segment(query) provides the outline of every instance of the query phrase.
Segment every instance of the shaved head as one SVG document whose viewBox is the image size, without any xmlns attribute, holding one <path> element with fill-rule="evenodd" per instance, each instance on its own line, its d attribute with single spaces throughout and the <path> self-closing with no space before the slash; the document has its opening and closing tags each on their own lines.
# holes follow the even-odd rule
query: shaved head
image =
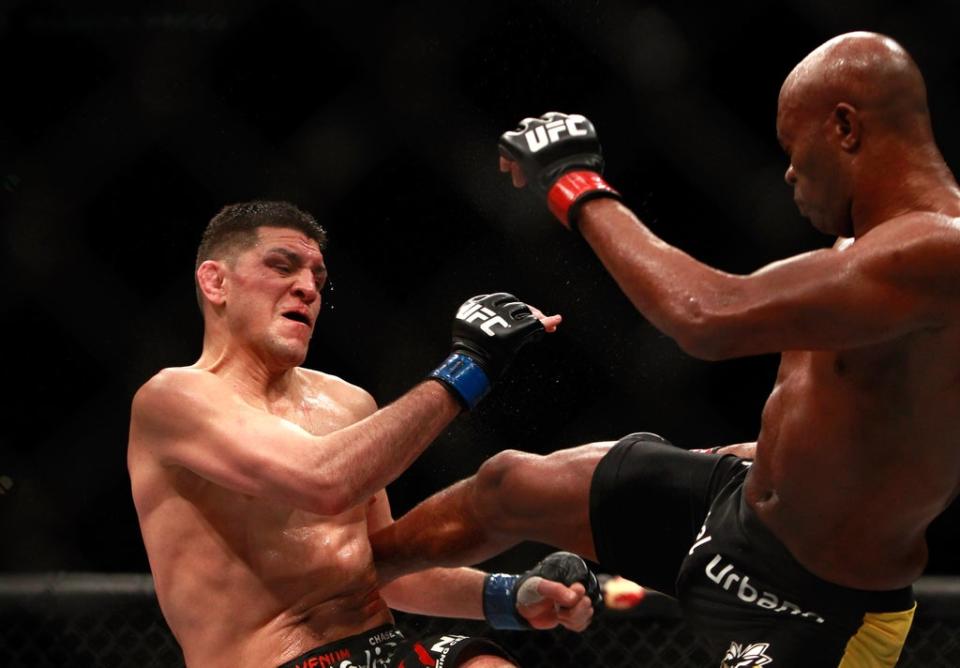
<svg viewBox="0 0 960 668">
<path fill-rule="evenodd" d="M 910 173 L 914 183 L 945 184 L 954 182 L 934 142 L 923 77 L 910 55 L 893 39 L 876 33 L 852 32 L 832 38 L 808 54 L 788 75 L 780 91 L 777 119 L 777 137 L 791 161 L 784 178 L 794 191 L 794 200 L 801 213 L 818 229 L 831 235 L 852 236 L 858 227 L 864 231 L 908 205 L 915 206 L 917 193 L 910 194 L 905 174 Z"/>
<path fill-rule="evenodd" d="M 914 131 L 928 127 L 928 110 L 924 80 L 916 64 L 907 52 L 893 39 L 879 34 L 866 32 L 852 32 L 835 37 L 814 50 L 797 65 L 784 82 L 780 95 L 780 104 L 818 116 L 829 112 L 839 103 L 849 104 L 863 114 L 869 114 L 874 120 L 901 131 Z"/>
</svg>

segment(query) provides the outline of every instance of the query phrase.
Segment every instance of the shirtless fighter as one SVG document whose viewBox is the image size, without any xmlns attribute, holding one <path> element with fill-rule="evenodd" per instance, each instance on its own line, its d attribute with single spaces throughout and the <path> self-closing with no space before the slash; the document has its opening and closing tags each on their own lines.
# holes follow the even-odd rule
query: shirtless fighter
<svg viewBox="0 0 960 668">
<path fill-rule="evenodd" d="M 922 76 L 910 56 L 892 39 L 869 33 L 851 33 L 832 39 L 809 54 L 788 76 L 779 95 L 777 133 L 790 162 L 785 177 L 801 213 L 820 231 L 840 237 L 834 247 L 788 258 L 741 277 L 708 267 L 654 236 L 624 205 L 599 175 L 602 163 L 594 127 L 583 117 L 554 113 L 528 120 L 501 138 L 502 169 L 546 198 L 553 213 L 587 241 L 640 312 L 690 354 L 708 361 L 781 351 L 780 373 L 763 412 L 753 465 L 738 457 L 689 452 L 650 434 L 633 434 L 616 443 L 596 443 L 544 456 L 505 451 L 485 463 L 476 475 L 432 497 L 371 540 L 384 578 L 421 565 L 473 563 L 526 538 L 576 551 L 640 583 L 676 595 L 689 621 L 710 639 L 723 666 L 893 666 L 901 650 L 915 609 L 911 586 L 926 564 L 925 528 L 958 494 L 960 467 L 960 192 L 933 139 Z"/>
<path fill-rule="evenodd" d="M 468 569 L 432 569 L 379 588 L 367 534 L 393 522 L 385 489 L 465 406 L 475 405 L 521 344 L 558 325 L 560 316 L 544 317 L 502 292 L 468 300 L 455 318 L 453 354 L 425 381 L 380 411 L 368 393 L 334 376 L 301 368 L 319 311 L 326 272 L 322 251 L 326 234 L 309 214 L 283 202 L 253 202 L 225 207 L 208 225 L 198 252 L 196 281 L 205 327 L 202 355 L 192 367 L 162 370 L 139 390 L 133 401 L 128 461 L 132 490 L 161 608 L 190 666 L 388 667 L 513 665 L 493 642 L 448 635 L 419 643 L 405 642 L 387 607 L 428 614 L 482 619 L 485 612 L 494 626 L 550 628 L 558 623 L 581 631 L 588 623 L 593 609 L 581 582 L 595 582 L 585 568 L 570 575 L 570 556 L 551 556 L 527 576 L 488 575 Z M 517 591 L 526 592 L 528 605 L 516 605 Z M 541 573 L 572 585 L 540 578 Z"/>
</svg>

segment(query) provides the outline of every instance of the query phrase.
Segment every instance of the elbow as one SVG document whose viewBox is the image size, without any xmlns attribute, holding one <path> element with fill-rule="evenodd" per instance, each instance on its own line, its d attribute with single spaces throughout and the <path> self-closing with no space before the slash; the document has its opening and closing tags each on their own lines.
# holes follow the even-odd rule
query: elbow
<svg viewBox="0 0 960 668">
<path fill-rule="evenodd" d="M 355 491 L 348 488 L 346 484 L 315 485 L 312 493 L 305 501 L 305 509 L 316 514 L 326 516 L 334 516 L 342 514 L 363 501 Z"/>
<path fill-rule="evenodd" d="M 680 348 L 687 354 L 695 358 L 706 361 L 718 361 L 735 357 L 732 345 L 724 340 L 722 336 L 718 334 L 716 330 L 691 328 L 691 331 L 686 331 L 676 336 L 675 339 Z"/>
<path fill-rule="evenodd" d="M 339 515 L 345 512 L 350 506 L 344 499 L 326 495 L 309 500 L 307 510 L 317 515 L 325 516 L 329 517 Z"/>
<path fill-rule="evenodd" d="M 692 357 L 707 361 L 718 361 L 736 356 L 739 337 L 734 326 L 734 319 L 717 309 L 709 309 L 692 297 L 687 302 L 686 307 L 675 316 L 672 336 L 682 350 Z"/>
<path fill-rule="evenodd" d="M 339 515 L 362 503 L 366 502 L 376 490 L 370 490 L 369 484 L 365 485 L 363 480 L 356 479 L 349 468 L 344 468 L 343 463 L 338 457 L 320 459 L 322 450 L 317 449 L 318 459 L 310 462 L 299 462 L 295 470 L 287 469 L 295 483 L 290 483 L 301 493 L 305 509 L 316 514 L 327 516 Z"/>
<path fill-rule="evenodd" d="M 709 361 L 716 361 L 738 356 L 743 345 L 743 334 L 749 331 L 753 301 L 749 284 L 742 277 L 716 272 L 706 279 L 693 284 L 683 282 L 666 293 L 666 299 L 662 302 L 663 310 L 651 314 L 653 323 L 669 336 L 674 339 L 682 350 L 693 357 Z"/>
</svg>

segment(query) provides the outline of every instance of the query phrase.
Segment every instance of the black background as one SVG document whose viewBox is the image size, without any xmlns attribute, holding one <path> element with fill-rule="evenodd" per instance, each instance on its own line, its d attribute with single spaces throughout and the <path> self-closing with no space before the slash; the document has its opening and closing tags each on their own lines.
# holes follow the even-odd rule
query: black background
<svg viewBox="0 0 960 668">
<path fill-rule="evenodd" d="M 595 122 L 604 145 L 608 178 L 658 235 L 724 271 L 749 272 L 775 259 L 830 243 L 798 216 L 782 178 L 786 163 L 774 136 L 776 97 L 783 78 L 804 54 L 837 33 L 864 28 L 892 34 L 913 54 L 927 77 L 935 131 L 948 164 L 960 161 L 957 8 L 954 3 L 814 2 L 728 4 L 551 1 L 505 3 L 373 3 L 265 2 L 184 5 L 132 3 L 123 11 L 76 4 L 12 3 L 0 12 L 0 154 L 6 398 L 0 451 L 0 571 L 145 571 L 147 565 L 129 492 L 124 459 L 130 400 L 137 387 L 162 367 L 191 364 L 199 355 L 202 326 L 193 295 L 192 262 L 202 227 L 223 204 L 260 197 L 289 199 L 315 214 L 332 235 L 327 257 L 332 283 L 307 364 L 366 387 L 382 405 L 401 395 L 446 355 L 451 314 L 468 295 L 505 289 L 566 318 L 560 333 L 525 353 L 481 408 L 461 418 L 390 488 L 395 514 L 463 476 L 503 447 L 544 452 L 639 430 L 656 431 L 689 448 L 753 440 L 776 369 L 775 356 L 711 363 L 690 359 L 635 312 L 584 245 L 553 222 L 543 207 L 497 173 L 496 137 L 523 117 L 554 109 L 585 114 Z M 931 529 L 930 573 L 960 573 L 953 547 L 960 514 L 955 504 Z"/>
</svg>

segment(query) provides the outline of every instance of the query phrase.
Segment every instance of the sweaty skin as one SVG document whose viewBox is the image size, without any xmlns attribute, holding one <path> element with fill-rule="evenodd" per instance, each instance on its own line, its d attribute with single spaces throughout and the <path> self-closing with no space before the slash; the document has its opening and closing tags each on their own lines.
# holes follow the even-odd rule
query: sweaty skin
<svg viewBox="0 0 960 668">
<path fill-rule="evenodd" d="M 779 102 L 778 135 L 792 161 L 785 176 L 801 211 L 821 231 L 855 238 L 838 241 L 834 248 L 794 257 L 745 277 L 725 275 L 702 265 L 657 240 L 621 205 L 607 200 L 586 206 L 580 230 L 642 313 L 696 356 L 714 359 L 781 351 L 782 359 L 776 383 L 766 405 L 745 496 L 760 517 L 805 567 L 826 580 L 861 589 L 890 589 L 908 585 L 920 575 L 928 558 L 924 530 L 957 494 L 960 471 L 960 269 L 960 194 L 932 139 L 922 77 L 911 59 L 891 39 L 860 33 L 833 39 L 803 60 L 785 81 Z"/>
<path fill-rule="evenodd" d="M 198 284 L 204 296 L 205 330 L 203 354 L 191 367 L 162 370 L 139 390 L 133 402 L 128 459 L 133 494 L 161 608 L 190 666 L 276 666 L 320 645 L 393 621 L 388 607 L 434 615 L 482 619 L 482 572 L 465 569 L 433 569 L 379 586 L 367 534 L 393 522 L 385 489 L 460 411 L 460 406 L 437 381 L 426 381 L 379 412 L 370 394 L 334 376 L 301 368 L 318 313 L 325 269 L 318 245 L 296 230 L 262 227 L 255 247 L 225 260 L 204 262 L 198 270 Z M 551 605 L 521 612 L 535 625 L 546 628 L 559 623 L 582 630 L 593 612 L 580 584 L 570 588 L 543 580 L 539 589 Z M 477 657 L 477 665 L 513 665 L 498 658 Z M 542 318 L 549 332 L 559 318 Z"/>
<path fill-rule="evenodd" d="M 785 80 L 779 98 L 777 132 L 790 161 L 785 177 L 799 209 L 817 229 L 839 238 L 834 247 L 788 258 L 743 277 L 710 268 L 657 238 L 628 208 L 611 199 L 590 200 L 581 208 L 578 229 L 638 310 L 692 356 L 713 360 L 776 352 L 783 354 L 777 380 L 765 407 L 745 496 L 759 517 L 807 569 L 827 581 L 854 588 L 882 591 L 908 586 L 920 575 L 927 561 L 926 527 L 960 492 L 960 210 L 960 189 L 934 143 L 922 76 L 909 55 L 891 39 L 871 33 L 852 33 L 832 39 L 806 57 Z M 544 457 L 509 451 L 490 459 L 475 476 L 443 492 L 372 538 L 381 573 L 399 574 L 416 564 L 457 564 L 484 557 L 528 537 L 596 557 L 588 515 L 590 477 L 611 443 L 562 450 Z M 519 188 L 526 182 L 516 163 L 500 160 Z"/>
<path fill-rule="evenodd" d="M 712 360 L 784 350 L 776 383 L 764 409 L 752 467 L 746 483 L 746 498 L 757 514 L 807 569 L 828 581 L 854 588 L 883 590 L 907 586 L 921 574 L 927 558 L 925 528 L 955 498 L 960 480 L 960 419 L 956 411 L 960 395 L 960 223 L 942 214 L 916 213 L 883 224 L 846 247 L 814 252 L 744 278 L 711 273 L 702 277 L 711 301 L 696 301 L 691 319 L 665 314 L 661 326 L 692 354 Z M 606 250 L 615 243 L 598 235 L 593 216 L 604 215 L 604 232 L 624 238 L 638 231 L 630 213 L 612 201 L 585 206 L 584 236 Z M 660 294 L 646 312 L 649 317 L 669 301 L 669 308 L 692 308 L 687 299 Z M 667 261 L 662 268 L 685 281 L 700 268 Z M 618 263 L 619 259 L 601 254 L 605 262 Z M 955 198 L 953 215 L 960 215 Z"/>
</svg>

